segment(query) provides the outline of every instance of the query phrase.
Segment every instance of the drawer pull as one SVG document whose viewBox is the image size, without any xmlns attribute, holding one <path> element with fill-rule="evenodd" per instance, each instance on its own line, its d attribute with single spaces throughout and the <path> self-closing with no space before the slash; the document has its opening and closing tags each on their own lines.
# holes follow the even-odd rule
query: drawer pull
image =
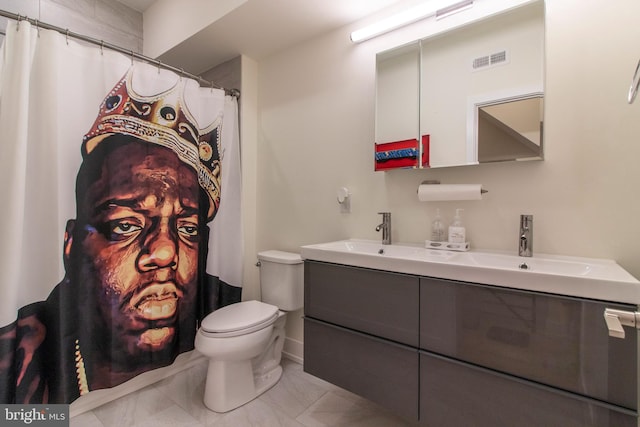
<svg viewBox="0 0 640 427">
<path fill-rule="evenodd" d="M 629 326 L 640 329 L 640 313 L 606 308 L 604 312 L 604 318 L 608 328 L 610 336 L 625 339 L 625 332 L 623 326 Z"/>
</svg>

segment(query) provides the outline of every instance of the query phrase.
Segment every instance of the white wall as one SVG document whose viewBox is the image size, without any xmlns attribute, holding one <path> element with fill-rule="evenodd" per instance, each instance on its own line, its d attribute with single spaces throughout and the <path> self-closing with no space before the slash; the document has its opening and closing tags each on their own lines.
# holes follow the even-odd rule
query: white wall
<svg viewBox="0 0 640 427">
<path fill-rule="evenodd" d="M 547 0 L 545 160 L 541 162 L 494 164 L 433 170 L 373 171 L 375 52 L 389 48 L 393 34 L 355 45 L 349 41 L 349 34 L 357 25 L 345 27 L 259 62 L 259 114 L 257 147 L 256 250 L 275 249 L 298 251 L 301 245 L 352 237 L 380 239 L 375 230 L 381 210 L 392 211 L 393 238 L 397 242 L 420 242 L 427 238 L 436 206 L 450 217 L 455 207 L 463 207 L 467 233 L 473 247 L 516 251 L 519 214 L 534 214 L 534 252 L 614 259 L 640 279 L 640 199 L 636 188 L 640 183 L 640 102 L 628 106 L 626 96 L 639 53 L 632 43 L 640 39 L 640 28 L 636 21 L 640 13 L 638 0 L 618 0 L 615 8 L 605 8 L 602 0 Z M 416 198 L 416 188 L 423 179 L 438 179 L 445 183 L 482 183 L 489 192 L 482 201 L 421 203 Z M 341 214 L 336 199 L 336 190 L 344 185 L 353 192 L 352 213 Z M 288 335 L 302 340 L 302 322 L 297 313 L 289 319 Z M 257 283 L 246 283 L 247 288 L 257 287 Z"/>
<path fill-rule="evenodd" d="M 156 58 L 181 42 L 189 38 L 247 1 L 248 0 L 210 0 L 206 1 L 198 0 L 157 0 L 145 11 L 144 28 L 144 49 L 145 55 Z"/>
<path fill-rule="evenodd" d="M 77 33 L 101 40 L 138 53 L 142 53 L 142 14 L 115 0 L 0 0 L 0 9 L 44 22 Z M 0 30 L 5 31 L 7 19 L 0 16 Z"/>
<path fill-rule="evenodd" d="M 240 104 L 240 122 L 241 156 L 243 191 L 242 195 L 244 244 L 244 272 L 243 300 L 261 299 L 259 284 L 259 271 L 256 265 L 257 243 L 256 239 L 257 233 L 257 184 L 258 178 L 257 173 L 259 160 L 257 147 L 258 117 L 258 90 L 257 86 L 258 76 L 258 64 L 253 60 L 245 56 L 241 56 L 242 84 L 242 90 Z"/>
</svg>

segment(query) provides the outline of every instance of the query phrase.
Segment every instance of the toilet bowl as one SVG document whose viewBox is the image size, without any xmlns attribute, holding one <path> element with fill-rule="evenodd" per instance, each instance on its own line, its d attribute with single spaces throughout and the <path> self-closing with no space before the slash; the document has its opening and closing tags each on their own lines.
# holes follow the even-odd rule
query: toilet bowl
<svg viewBox="0 0 640 427">
<path fill-rule="evenodd" d="M 303 307 L 303 265 L 299 255 L 277 251 L 267 251 L 257 254 L 260 261 L 260 283 L 264 302 L 254 300 L 241 302 L 218 309 L 204 318 L 196 335 L 195 348 L 209 359 L 204 398 L 205 405 L 210 409 L 217 412 L 226 412 L 236 408 L 254 399 L 277 383 L 282 374 L 282 368 L 280 364 L 285 337 L 286 311 L 296 310 Z"/>
</svg>

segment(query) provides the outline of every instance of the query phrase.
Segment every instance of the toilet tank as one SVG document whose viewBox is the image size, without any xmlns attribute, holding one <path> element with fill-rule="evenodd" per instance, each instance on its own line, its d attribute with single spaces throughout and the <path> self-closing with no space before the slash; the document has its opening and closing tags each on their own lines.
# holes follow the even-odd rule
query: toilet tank
<svg viewBox="0 0 640 427">
<path fill-rule="evenodd" d="M 260 281 L 262 301 L 276 306 L 280 309 L 286 311 L 294 311 L 302 308 L 304 299 L 304 264 L 299 254 L 274 250 L 270 250 L 257 253 L 260 264 Z"/>
</svg>

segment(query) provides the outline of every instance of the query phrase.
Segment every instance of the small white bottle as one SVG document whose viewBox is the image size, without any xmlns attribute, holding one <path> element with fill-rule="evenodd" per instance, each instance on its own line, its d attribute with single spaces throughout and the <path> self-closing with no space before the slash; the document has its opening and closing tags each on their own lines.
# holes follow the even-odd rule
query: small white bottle
<svg viewBox="0 0 640 427">
<path fill-rule="evenodd" d="M 440 242 L 445 241 L 445 229 L 440 215 L 440 211 L 438 208 L 436 211 L 436 215 L 432 223 L 431 234 L 431 241 L 436 242 Z"/>
<path fill-rule="evenodd" d="M 453 221 L 448 229 L 448 243 L 466 243 L 466 231 L 461 219 L 461 213 L 464 209 L 456 209 L 456 212 Z"/>
</svg>

